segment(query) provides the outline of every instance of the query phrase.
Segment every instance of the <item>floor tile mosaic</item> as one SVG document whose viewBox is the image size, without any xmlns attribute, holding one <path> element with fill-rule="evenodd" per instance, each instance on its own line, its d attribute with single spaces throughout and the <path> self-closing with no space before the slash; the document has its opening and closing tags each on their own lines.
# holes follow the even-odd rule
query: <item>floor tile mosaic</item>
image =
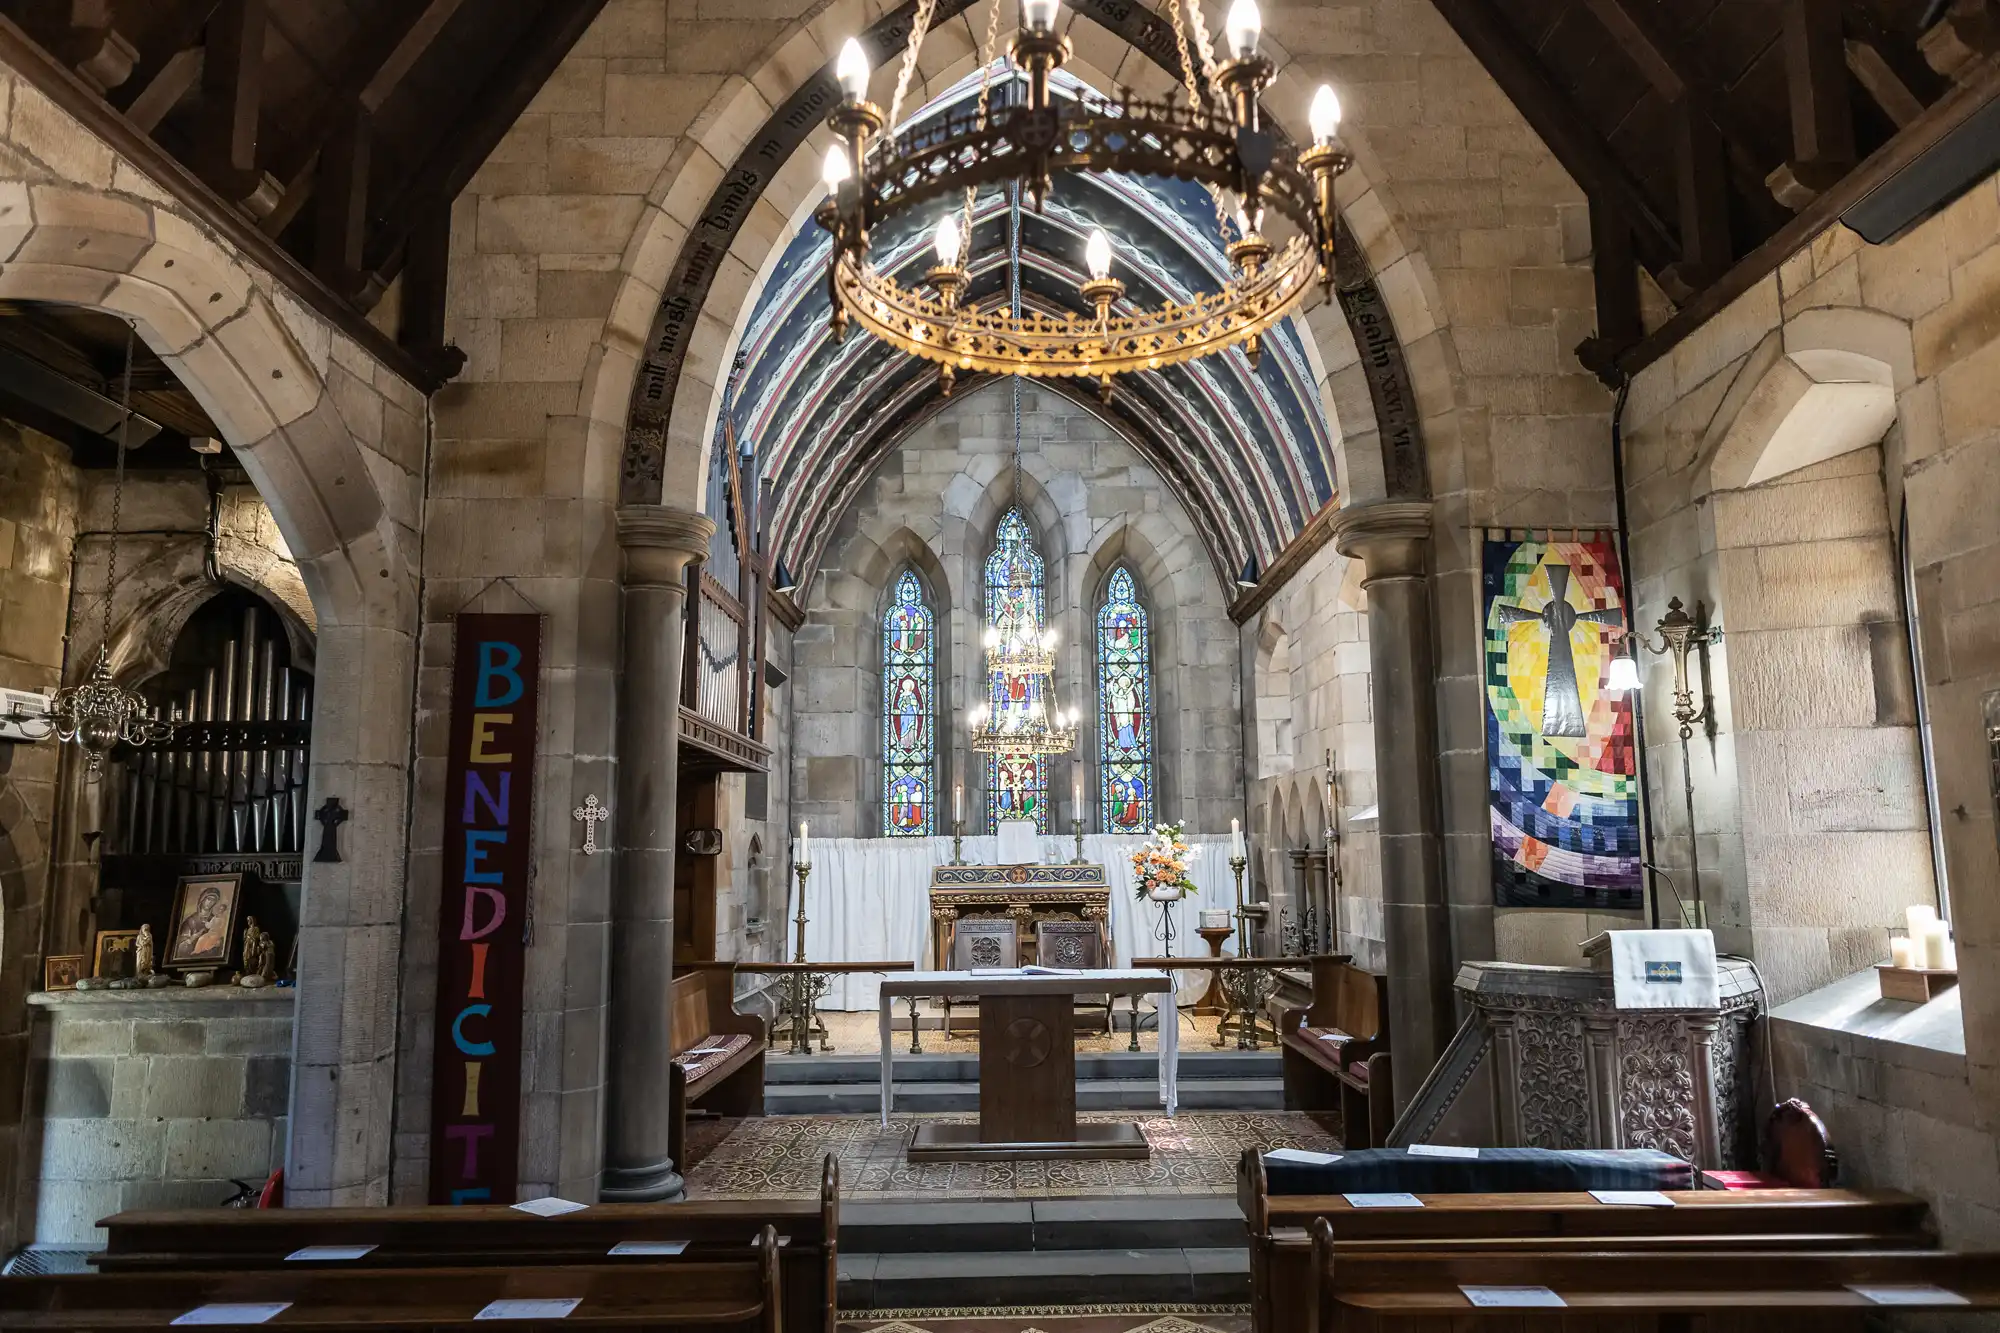
<svg viewBox="0 0 2000 1333">
<path fill-rule="evenodd" d="M 1298 1147 L 1318 1151 L 1336 1150 L 1339 1144 L 1306 1115 L 1288 1112 L 1185 1112 L 1175 1117 L 1108 1112 L 1079 1115 L 1082 1121 L 1137 1120 L 1153 1151 L 1146 1161 L 1034 1161 L 978 1163 L 910 1163 L 905 1151 L 918 1122 L 973 1123 L 977 1117 L 896 1115 L 885 1129 L 876 1116 L 768 1117 L 742 1120 L 685 1171 L 689 1198 L 750 1199 L 816 1195 L 823 1156 L 831 1151 L 839 1160 L 843 1197 L 873 1200 L 955 1198 L 1015 1199 L 1234 1193 L 1236 1167 L 1244 1148 Z"/>
</svg>

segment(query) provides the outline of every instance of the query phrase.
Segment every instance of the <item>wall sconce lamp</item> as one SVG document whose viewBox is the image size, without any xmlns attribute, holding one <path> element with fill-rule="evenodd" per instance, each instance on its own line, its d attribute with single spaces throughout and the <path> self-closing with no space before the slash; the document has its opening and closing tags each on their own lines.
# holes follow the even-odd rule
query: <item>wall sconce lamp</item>
<svg viewBox="0 0 2000 1333">
<path fill-rule="evenodd" d="M 1673 714 L 1681 742 L 1685 808 L 1690 846 L 1690 877 L 1694 897 L 1692 925 L 1699 928 L 1707 926 L 1700 876 L 1698 840 L 1696 836 L 1690 742 L 1695 727 L 1712 721 L 1712 700 L 1707 689 L 1707 648 L 1723 639 L 1722 626 L 1709 623 L 1704 606 L 1698 601 L 1691 616 L 1679 598 L 1670 598 L 1667 614 L 1656 623 L 1657 644 L 1628 631 L 1623 649 L 1610 665 L 1606 687 L 1615 690 L 1636 689 L 1640 683 L 1635 650 L 1641 646 L 1657 656 L 1671 656 L 1674 666 Z M 1694 653 L 1701 654 L 1704 683 L 1703 701 L 1697 706 L 1689 676 L 1689 656 Z"/>
</svg>

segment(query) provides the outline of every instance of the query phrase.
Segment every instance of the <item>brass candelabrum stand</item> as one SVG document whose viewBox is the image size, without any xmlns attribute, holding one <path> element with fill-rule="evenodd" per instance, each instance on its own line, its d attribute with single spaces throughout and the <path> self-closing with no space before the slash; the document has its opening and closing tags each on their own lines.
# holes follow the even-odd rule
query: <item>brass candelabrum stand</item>
<svg viewBox="0 0 2000 1333">
<path fill-rule="evenodd" d="M 800 967 L 790 973 L 791 980 L 786 990 L 787 1023 L 782 1029 L 788 1038 L 787 1054 L 811 1055 L 813 1037 L 818 1035 L 821 1053 L 831 1052 L 830 1033 L 818 1013 L 816 1001 L 825 991 L 830 980 L 828 975 Z M 794 919 L 796 931 L 794 964 L 807 963 L 806 928 L 808 921 L 805 898 L 811 862 L 794 862 L 794 872 L 798 880 L 797 908 Z"/>
<path fill-rule="evenodd" d="M 1275 1027 L 1258 1017 L 1264 1005 L 1275 992 L 1277 981 L 1275 974 L 1266 967 L 1222 968 L 1219 977 L 1227 1009 L 1218 1025 L 1216 1047 L 1225 1047 L 1229 1034 L 1234 1033 L 1238 1050 L 1258 1050 L 1260 1036 L 1267 1035 L 1275 1045 L 1278 1037 Z M 1234 875 L 1238 953 L 1239 958 L 1252 956 L 1243 884 L 1247 858 L 1233 855 L 1228 862 Z"/>
</svg>

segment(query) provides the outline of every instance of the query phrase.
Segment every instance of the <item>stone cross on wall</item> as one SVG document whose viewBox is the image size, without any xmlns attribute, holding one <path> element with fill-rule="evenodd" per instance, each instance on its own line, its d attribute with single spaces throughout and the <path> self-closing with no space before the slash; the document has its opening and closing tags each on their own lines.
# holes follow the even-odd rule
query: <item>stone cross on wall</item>
<svg viewBox="0 0 2000 1333">
<path fill-rule="evenodd" d="M 581 851 L 586 855 L 594 855 L 600 850 L 596 838 L 596 825 L 610 818 L 609 812 L 594 793 L 585 796 L 583 805 L 573 811 L 573 818 L 585 825 L 585 836 Z"/>
<path fill-rule="evenodd" d="M 1545 737 L 1585 738 L 1587 733 L 1570 639 L 1571 629 L 1579 622 L 1604 627 L 1623 627 L 1623 611 L 1616 608 L 1578 612 L 1567 600 L 1570 569 L 1563 565 L 1550 565 L 1547 570 L 1551 594 L 1548 602 L 1536 611 L 1504 603 L 1497 608 L 1504 624 L 1539 622 L 1549 635 L 1541 733 Z"/>
<path fill-rule="evenodd" d="M 343 859 L 340 853 L 337 840 L 339 826 L 351 818 L 339 798 L 329 796 L 314 815 L 314 819 L 321 824 L 323 829 L 320 845 L 313 859 L 318 863 L 340 863 Z"/>
</svg>

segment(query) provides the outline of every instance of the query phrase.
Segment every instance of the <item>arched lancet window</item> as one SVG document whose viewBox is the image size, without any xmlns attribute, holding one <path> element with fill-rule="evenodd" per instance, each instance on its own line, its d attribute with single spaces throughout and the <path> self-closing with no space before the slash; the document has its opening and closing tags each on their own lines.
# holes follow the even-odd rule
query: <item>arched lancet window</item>
<svg viewBox="0 0 2000 1333">
<path fill-rule="evenodd" d="M 905 570 L 894 583 L 890 605 L 884 614 L 882 647 L 883 729 L 882 736 L 883 806 L 882 831 L 885 836 L 928 836 L 935 832 L 936 750 L 934 731 L 936 666 L 935 616 L 915 571 Z"/>
<path fill-rule="evenodd" d="M 1045 565 L 1034 544 L 1033 533 L 1018 506 L 1002 516 L 984 571 L 986 623 L 1007 635 L 1038 636 L 1044 625 Z M 987 803 L 989 821 L 996 830 L 1002 819 L 1032 819 L 1038 831 L 1048 831 L 1048 777 L 1045 764 L 1033 757 L 989 757 Z M 989 704 L 997 717 L 1030 710 L 1037 702 L 1035 680 L 996 672 L 991 675 Z"/>
<path fill-rule="evenodd" d="M 1109 579 L 1097 615 L 1097 681 L 1101 828 L 1108 833 L 1145 832 L 1153 826 L 1155 791 L 1153 764 L 1152 691 L 1149 618 L 1130 570 L 1119 567 Z"/>
</svg>

